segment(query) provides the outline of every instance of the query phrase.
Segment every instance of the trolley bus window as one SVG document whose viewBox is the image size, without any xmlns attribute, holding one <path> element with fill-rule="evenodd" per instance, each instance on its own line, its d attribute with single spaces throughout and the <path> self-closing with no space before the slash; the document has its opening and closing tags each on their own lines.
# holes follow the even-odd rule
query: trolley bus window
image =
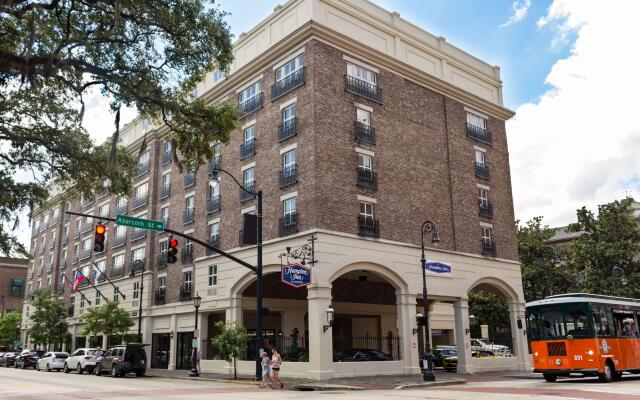
<svg viewBox="0 0 640 400">
<path fill-rule="evenodd" d="M 551 310 L 546 311 L 542 311 L 542 315 L 544 335 L 547 338 L 558 338 L 566 336 L 566 331 L 563 319 L 563 315 L 559 311 Z"/>
<path fill-rule="evenodd" d="M 567 312 L 565 315 L 565 320 L 566 324 L 567 334 L 576 337 L 587 337 L 591 336 L 591 331 L 590 333 L 588 318 L 584 311 L 580 310 L 574 310 L 576 311 Z"/>
<path fill-rule="evenodd" d="M 606 314 L 604 309 L 596 306 L 592 306 L 593 310 L 594 327 L 596 332 L 597 336 L 600 337 L 610 336 L 609 322 Z"/>
<path fill-rule="evenodd" d="M 613 310 L 613 316 L 615 325 L 616 333 L 617 337 L 628 337 L 637 338 L 637 328 L 635 320 L 633 311 L 629 310 Z"/>
</svg>

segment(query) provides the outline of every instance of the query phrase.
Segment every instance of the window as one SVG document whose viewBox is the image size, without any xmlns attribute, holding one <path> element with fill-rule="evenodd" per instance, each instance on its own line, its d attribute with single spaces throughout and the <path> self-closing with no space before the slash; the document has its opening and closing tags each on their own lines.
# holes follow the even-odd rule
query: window
<svg viewBox="0 0 640 400">
<path fill-rule="evenodd" d="M 55 242 L 55 239 L 56 235 L 54 230 L 51 235 L 51 238 L 50 247 L 54 247 L 53 246 Z"/>
<path fill-rule="evenodd" d="M 101 299 L 100 291 L 96 290 L 95 299 L 95 305 L 98 306 L 100 305 Z"/>
<path fill-rule="evenodd" d="M 139 260 L 144 261 L 145 257 L 145 247 L 141 247 L 132 251 L 132 262 Z"/>
<path fill-rule="evenodd" d="M 166 223 L 169 219 L 169 206 L 166 206 L 161 208 L 161 219 Z"/>
<path fill-rule="evenodd" d="M 209 199 L 213 199 L 218 197 L 220 193 L 220 189 L 219 188 L 220 186 L 218 181 L 216 180 L 210 180 L 209 183 Z"/>
<path fill-rule="evenodd" d="M 219 224 L 220 223 L 217 222 L 209 224 L 209 239 L 210 243 L 214 243 L 218 242 L 219 234 Z"/>
<path fill-rule="evenodd" d="M 250 186 L 255 180 L 255 169 L 256 168 L 252 167 L 243 171 L 243 182 L 245 187 Z"/>
<path fill-rule="evenodd" d="M 113 295 L 112 297 L 113 301 L 118 301 L 119 299 L 119 295 L 117 287 L 116 289 L 115 287 L 113 291 Z"/>
<path fill-rule="evenodd" d="M 213 71 L 212 75 L 213 79 L 213 83 L 214 85 L 218 83 L 222 80 L 224 79 L 224 73 L 220 70 L 217 69 Z"/>
<path fill-rule="evenodd" d="M 80 248 L 79 245 L 80 244 L 75 244 L 74 247 L 74 253 L 77 257 Z"/>
<path fill-rule="evenodd" d="M 62 254 L 62 260 L 63 262 L 66 261 L 67 257 L 68 251 L 67 249 L 63 249 Z"/>
<path fill-rule="evenodd" d="M 261 81 L 256 82 L 245 89 L 238 94 L 238 102 L 241 103 L 251 100 L 257 96 L 261 93 Z"/>
<path fill-rule="evenodd" d="M 43 225 L 47 225 L 49 221 L 49 214 L 47 214 L 44 216 Z"/>
<path fill-rule="evenodd" d="M 118 197 L 116 201 L 116 208 L 126 208 L 127 204 L 127 198 L 125 197 Z"/>
<path fill-rule="evenodd" d="M 82 217 L 79 217 L 76 221 L 77 228 L 77 232 L 80 232 L 81 230 L 82 221 Z"/>
<path fill-rule="evenodd" d="M 126 226 L 120 225 L 116 225 L 116 230 L 115 235 L 120 237 L 125 235 L 126 233 Z"/>
<path fill-rule="evenodd" d="M 162 255 L 167 254 L 168 250 L 168 240 L 163 240 L 159 242 L 160 254 Z"/>
<path fill-rule="evenodd" d="M 193 243 L 191 239 L 191 235 L 189 235 L 189 238 L 186 238 L 184 248 L 185 246 L 185 251 L 190 254 L 192 251 Z"/>
<path fill-rule="evenodd" d="M 289 224 L 293 223 L 295 219 L 296 209 L 296 197 L 292 197 L 283 201 L 283 213 L 285 224 Z"/>
<path fill-rule="evenodd" d="M 53 264 L 53 253 L 50 253 L 48 256 L 48 266 L 52 266 Z"/>
<path fill-rule="evenodd" d="M 361 216 L 366 219 L 372 219 L 374 218 L 373 209 L 373 204 L 368 202 L 360 202 L 360 216 Z"/>
<path fill-rule="evenodd" d="M 35 223 L 34 232 L 38 232 L 40 227 L 40 220 L 37 220 Z"/>
<path fill-rule="evenodd" d="M 158 287 L 161 292 L 165 290 L 166 288 L 166 277 L 164 276 L 158 278 Z"/>
<path fill-rule="evenodd" d="M 50 275 L 47 280 L 47 287 L 51 288 L 52 281 L 52 277 Z"/>
<path fill-rule="evenodd" d="M 195 205 L 195 200 L 194 196 L 190 196 L 185 199 L 185 210 L 187 210 L 189 212 L 193 212 Z"/>
<path fill-rule="evenodd" d="M 164 141 L 163 145 L 163 149 L 164 153 L 170 153 L 172 150 L 172 143 L 169 141 Z"/>
<path fill-rule="evenodd" d="M 85 304 L 85 298 L 81 293 L 80 298 L 80 308 L 84 308 Z"/>
<path fill-rule="evenodd" d="M 88 238 L 83 240 L 83 250 L 87 250 L 91 249 L 92 245 L 91 247 L 92 242 L 92 238 Z"/>
<path fill-rule="evenodd" d="M 471 113 L 467 113 L 467 122 L 468 124 L 479 128 L 486 129 L 486 119 L 483 118 L 475 114 Z"/>
<path fill-rule="evenodd" d="M 249 144 L 254 141 L 255 135 L 254 129 L 254 125 L 251 126 L 244 129 L 244 143 L 245 145 Z"/>
<path fill-rule="evenodd" d="M 125 254 L 120 254 L 112 257 L 112 263 L 113 269 L 120 269 L 124 267 Z"/>
<path fill-rule="evenodd" d="M 140 294 L 140 283 L 138 282 L 134 282 L 133 287 L 133 299 L 138 299 Z"/>
<path fill-rule="evenodd" d="M 100 205 L 99 211 L 99 215 L 104 217 L 108 217 L 109 215 L 109 205 L 108 203 L 101 206 Z"/>
<path fill-rule="evenodd" d="M 638 338 L 638 333 L 637 324 L 635 320 L 633 311 L 627 310 L 613 309 L 613 319 L 615 328 L 616 336 L 626 338 Z"/>
<path fill-rule="evenodd" d="M 488 195 L 489 191 L 485 188 L 478 187 L 478 194 L 479 204 L 484 207 L 488 206 L 489 202 Z"/>
<path fill-rule="evenodd" d="M 371 113 L 368 111 L 357 107 L 356 111 L 357 115 L 356 114 L 357 120 L 358 122 L 364 125 L 369 126 L 371 125 Z"/>
<path fill-rule="evenodd" d="M 610 328 L 612 320 L 606 315 L 608 310 L 604 307 L 593 304 L 591 305 L 594 322 L 594 326 L 596 334 L 599 337 L 611 336 L 611 332 Z"/>
<path fill-rule="evenodd" d="M 216 159 L 220 158 L 221 154 L 221 145 L 219 142 L 212 147 L 213 153 L 213 158 L 211 159 Z"/>
<path fill-rule="evenodd" d="M 40 247 L 41 252 L 43 251 L 46 245 L 46 236 L 43 236 L 42 238 L 41 249 Z"/>
<path fill-rule="evenodd" d="M 371 171 L 372 169 L 372 161 L 373 157 L 369 155 L 358 153 L 359 159 L 359 168 Z"/>
<path fill-rule="evenodd" d="M 295 174 L 296 158 L 296 150 L 294 149 L 292 150 L 287 152 L 283 154 L 283 167 L 284 175 L 287 176 L 293 174 Z"/>
<path fill-rule="evenodd" d="M 276 70 L 276 82 L 282 80 L 286 78 L 300 69 L 304 66 L 304 57 L 305 56 L 301 55 L 289 61 L 277 69 Z"/>
<path fill-rule="evenodd" d="M 55 218 L 53 219 L 58 218 L 59 214 L 59 208 L 55 208 L 52 212 L 52 217 Z"/>
<path fill-rule="evenodd" d="M 95 264 L 99 270 L 103 273 L 105 272 L 106 261 L 104 260 L 99 261 L 95 262 Z M 95 269 L 92 269 L 91 276 L 93 281 L 95 281 Z"/>
<path fill-rule="evenodd" d="M 141 198 L 147 195 L 148 191 L 148 182 L 147 182 L 135 187 L 135 197 L 137 198 Z"/>
<path fill-rule="evenodd" d="M 486 161 L 486 155 L 484 151 L 476 150 L 475 151 L 475 156 L 476 164 L 480 166 L 484 166 Z"/>
<path fill-rule="evenodd" d="M 377 77 L 376 73 L 369 70 L 360 66 L 352 64 L 347 64 L 347 75 L 361 80 L 369 83 L 372 85 L 377 85 Z"/>
<path fill-rule="evenodd" d="M 491 245 L 492 243 L 492 228 L 488 227 L 482 227 L 481 230 L 482 236 L 482 240 L 484 244 Z"/>
<path fill-rule="evenodd" d="M 286 123 L 295 119 L 296 113 L 296 107 L 295 103 L 285 107 L 282 111 L 282 123 Z"/>
<path fill-rule="evenodd" d="M 143 133 L 149 132 L 148 131 L 150 127 L 150 124 L 148 119 L 144 119 L 142 123 L 142 127 Z"/>
<path fill-rule="evenodd" d="M 190 271 L 187 271 L 183 272 L 183 286 L 184 292 L 191 292 L 192 278 L 192 272 Z"/>
<path fill-rule="evenodd" d="M 210 265 L 208 268 L 208 286 L 211 287 L 216 287 L 218 283 L 218 269 L 217 265 Z"/>
<path fill-rule="evenodd" d="M 67 225 L 68 226 L 64 226 L 63 233 L 63 237 L 66 238 L 68 237 L 69 230 L 69 226 Z"/>
<path fill-rule="evenodd" d="M 42 287 L 42 283 L 41 280 L 38 280 L 38 284 L 37 285 L 39 291 Z"/>
<path fill-rule="evenodd" d="M 147 152 L 142 153 L 139 158 L 138 163 L 141 165 L 147 164 L 149 161 L 150 154 L 149 151 L 145 151 Z"/>
<path fill-rule="evenodd" d="M 162 177 L 162 186 L 168 188 L 170 185 L 171 180 L 171 176 L 170 171 L 169 173 L 163 174 Z"/>
</svg>

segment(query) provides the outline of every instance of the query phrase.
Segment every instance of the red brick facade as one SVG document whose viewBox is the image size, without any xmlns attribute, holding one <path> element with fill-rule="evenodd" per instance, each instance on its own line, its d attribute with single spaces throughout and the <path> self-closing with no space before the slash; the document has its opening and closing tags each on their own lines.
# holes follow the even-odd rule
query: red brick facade
<svg viewBox="0 0 640 400">
<path fill-rule="evenodd" d="M 24 294 L 27 277 L 27 270 L 28 260 L 24 259 L 0 257 L 0 307 L 1 313 L 12 311 L 22 311 L 22 307 L 24 298 Z"/>
</svg>

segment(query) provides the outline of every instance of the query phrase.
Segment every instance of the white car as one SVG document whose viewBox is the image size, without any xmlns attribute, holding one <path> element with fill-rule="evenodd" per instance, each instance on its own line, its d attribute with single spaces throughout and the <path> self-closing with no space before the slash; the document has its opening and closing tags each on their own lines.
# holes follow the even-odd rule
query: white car
<svg viewBox="0 0 640 400">
<path fill-rule="evenodd" d="M 476 351 L 485 350 L 492 351 L 496 355 L 507 357 L 511 356 L 511 352 L 508 346 L 501 345 L 495 344 L 490 344 L 480 339 L 471 339 L 471 347 L 472 351 Z"/>
<path fill-rule="evenodd" d="M 43 355 L 36 363 L 36 370 L 40 371 L 43 370 L 49 372 L 52 370 L 60 370 L 64 368 L 65 361 L 69 356 L 69 354 L 65 352 L 48 352 Z"/>
<path fill-rule="evenodd" d="M 70 355 L 66 360 L 63 367 L 64 372 L 67 373 L 72 370 L 76 370 L 80 374 L 86 371 L 91 373 L 95 367 L 96 363 L 97 357 L 95 356 L 96 350 L 95 348 L 80 348 Z"/>
</svg>

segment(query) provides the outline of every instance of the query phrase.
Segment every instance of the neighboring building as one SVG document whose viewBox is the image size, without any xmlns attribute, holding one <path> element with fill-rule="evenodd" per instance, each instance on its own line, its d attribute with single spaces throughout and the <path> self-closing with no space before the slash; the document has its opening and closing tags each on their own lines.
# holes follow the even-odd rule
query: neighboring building
<svg viewBox="0 0 640 400">
<path fill-rule="evenodd" d="M 0 257 L 0 315 L 4 315 L 5 312 L 20 311 L 23 309 L 23 305 L 25 293 L 25 283 L 27 279 L 28 259 L 5 257 Z"/>
<path fill-rule="evenodd" d="M 228 144 L 218 145 L 210 165 L 180 174 L 172 161 L 166 126 L 155 126 L 139 119 L 121 129 L 121 143 L 137 152 L 146 133 L 147 149 L 141 157 L 132 198 L 123 200 L 99 193 L 90 198 L 77 198 L 61 192 L 50 199 L 49 207 L 36 210 L 32 242 L 33 260 L 28 289 L 31 293 L 48 286 L 69 304 L 69 319 L 73 340 L 65 348 L 103 341 L 103 347 L 113 343 L 107 338 L 88 339 L 80 336 L 83 312 L 90 306 L 62 286 L 62 276 L 72 277 L 75 268 L 87 273 L 95 262 L 127 296 L 121 305 L 137 316 L 138 302 L 143 301 L 143 340 L 151 344 L 150 363 L 154 368 L 188 368 L 194 327 L 192 296 L 202 296 L 199 319 L 203 371 L 228 371 L 228 366 L 209 343 L 216 333 L 214 322 L 224 320 L 242 324 L 255 336 L 255 280 L 252 272 L 195 244 L 180 242 L 179 263 L 166 265 L 167 234 L 108 225 L 106 252 L 92 254 L 94 222 L 63 214 L 68 210 L 112 216 L 122 214 L 165 221 L 170 228 L 205 239 L 245 261 L 256 263 L 256 249 L 241 242 L 243 213 L 256 213 L 256 199 L 240 190 L 228 176 L 209 174 L 215 165 L 230 172 L 247 187 L 264 191 L 264 307 L 271 311 L 264 321 L 265 345 L 276 344 L 288 358 L 293 341 L 303 354 L 284 364 L 282 375 L 326 379 L 339 376 L 419 373 L 418 355 L 423 346 L 414 318 L 423 305 L 420 260 L 421 223 L 427 218 L 435 222 L 442 241 L 437 248 L 428 247 L 427 258 L 452 265 L 450 273 L 428 273 L 431 327 L 435 343 L 458 344 L 461 372 L 498 368 L 527 369 L 529 358 L 524 331 L 517 327 L 525 312 L 516 240 L 505 121 L 514 114 L 503 106 L 499 68 L 484 62 L 365 0 L 291 0 L 234 43 L 235 60 L 228 76 L 210 72 L 193 94 L 212 102 L 225 99 L 238 104 L 242 117 Z M 509 302 L 515 357 L 501 360 L 471 359 L 467 295 L 474 288 L 501 293 Z M 305 244 L 316 237 L 311 286 L 297 290 L 280 283 L 281 253 Z M 355 347 L 373 347 L 393 354 L 394 362 L 335 363 L 331 354 Z M 145 260 L 144 293 L 139 292 L 139 278 L 128 278 L 133 259 Z M 329 304 L 336 310 L 335 325 L 325 330 Z M 252 373 L 254 361 L 239 361 L 240 373 Z M 115 292 L 107 282 L 100 282 L 100 291 L 111 299 Z M 99 300 L 95 290 L 84 287 L 93 307 Z"/>
</svg>

